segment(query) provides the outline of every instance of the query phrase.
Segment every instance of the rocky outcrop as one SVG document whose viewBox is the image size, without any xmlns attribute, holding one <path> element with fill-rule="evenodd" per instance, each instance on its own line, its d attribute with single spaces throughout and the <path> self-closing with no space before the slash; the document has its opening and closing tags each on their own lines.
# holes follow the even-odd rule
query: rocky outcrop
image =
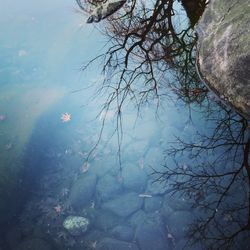
<svg viewBox="0 0 250 250">
<path fill-rule="evenodd" d="M 123 6 L 126 1 L 127 0 L 109 0 L 109 1 L 102 2 L 104 1 L 99 1 L 102 3 L 98 3 L 97 1 L 97 5 L 92 4 L 92 7 L 95 6 L 95 8 L 91 8 L 90 6 L 90 11 L 89 11 L 91 14 L 89 18 L 87 19 L 87 23 L 98 22 L 104 19 L 113 14 Z M 84 7 L 82 1 L 78 0 L 77 1 L 77 3 L 80 8 L 84 11 L 86 11 L 86 7 Z M 86 5 L 86 2 L 83 3 Z"/>
<path fill-rule="evenodd" d="M 250 119 L 250 73 L 249 69 L 250 63 L 250 56 L 249 52 L 250 42 L 249 29 L 250 15 L 250 0 L 223 0 L 221 1 L 211 0 L 208 5 L 197 27 L 198 37 L 198 55 L 197 64 L 198 70 L 202 78 L 209 88 L 213 90 L 225 103 L 230 104 L 239 112 L 247 118 Z"/>
</svg>

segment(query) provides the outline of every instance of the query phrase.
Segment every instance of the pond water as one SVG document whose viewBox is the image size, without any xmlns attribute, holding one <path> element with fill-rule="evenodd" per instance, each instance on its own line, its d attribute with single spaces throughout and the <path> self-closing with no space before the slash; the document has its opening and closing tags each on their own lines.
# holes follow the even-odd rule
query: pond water
<svg viewBox="0 0 250 250">
<path fill-rule="evenodd" d="M 102 52 L 106 40 L 94 26 L 85 24 L 86 18 L 74 10 L 78 8 L 73 1 L 47 1 L 35 2 L 26 0 L 13 4 L 0 0 L 0 56 L 0 233 L 0 250 L 91 249 L 114 250 L 137 249 L 143 250 L 184 249 L 250 249 L 250 244 L 248 232 L 249 190 L 248 182 L 249 128 L 247 121 L 226 108 L 221 107 L 213 98 L 203 106 L 196 105 L 190 106 L 179 100 L 162 99 L 160 107 L 153 101 L 142 106 L 140 112 L 131 104 L 127 104 L 123 111 L 122 120 L 123 136 L 121 146 L 117 141 L 115 111 L 101 112 L 102 106 L 106 99 L 105 95 L 94 98 L 96 91 L 95 85 L 103 79 L 99 71 L 100 65 L 96 64 L 84 74 L 79 70 L 82 64 Z M 102 131 L 104 118 L 105 125 Z"/>
</svg>

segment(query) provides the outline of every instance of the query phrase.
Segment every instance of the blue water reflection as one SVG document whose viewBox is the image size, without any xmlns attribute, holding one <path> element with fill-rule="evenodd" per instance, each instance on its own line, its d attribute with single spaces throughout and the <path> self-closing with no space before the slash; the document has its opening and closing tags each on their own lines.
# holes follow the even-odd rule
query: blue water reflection
<svg viewBox="0 0 250 250">
<path fill-rule="evenodd" d="M 122 116 L 123 134 L 121 148 L 119 154 L 116 132 L 116 117 L 115 110 L 109 110 L 107 114 L 100 111 L 106 99 L 106 95 L 95 98 L 96 84 L 104 78 L 97 69 L 101 66 L 96 64 L 83 75 L 79 70 L 82 63 L 92 58 L 102 51 L 105 38 L 91 25 L 85 25 L 85 18 L 80 14 L 75 12 L 72 1 L 35 2 L 27 0 L 13 4 L 0 0 L 1 13 L 0 18 L 1 31 L 0 38 L 0 116 L 0 188 L 0 216 L 1 228 L 0 249 L 47 249 L 115 249 L 120 250 L 131 249 L 150 250 L 173 249 L 182 249 L 188 240 L 184 237 L 191 228 L 190 224 L 198 218 L 201 224 L 214 210 L 220 214 L 205 233 L 197 238 L 215 237 L 224 233 L 223 226 L 227 235 L 242 228 L 248 209 L 248 186 L 247 171 L 242 167 L 243 152 L 242 145 L 249 145 L 246 121 L 234 114 L 228 118 L 227 112 L 214 103 L 212 110 L 215 114 L 209 122 L 206 118 L 207 113 L 196 106 L 191 112 L 189 106 L 180 101 L 162 100 L 161 106 L 157 111 L 155 102 L 143 106 L 139 116 L 133 105 L 128 102 Z M 229 196 L 221 200 L 227 205 L 216 205 L 221 193 L 226 190 L 227 184 L 234 180 L 234 175 L 217 180 L 211 178 L 202 185 L 202 174 L 219 174 L 227 168 L 229 172 L 238 171 L 234 168 L 241 168 Z M 216 144 L 209 144 L 220 122 L 225 121 L 225 125 L 216 136 L 222 135 L 218 142 L 227 143 L 230 133 L 223 134 L 223 131 L 235 131 L 229 143 L 237 146 L 227 155 L 227 147 L 222 146 L 210 151 L 210 147 Z M 168 155 L 166 149 L 175 149 L 184 145 L 190 145 L 189 150 L 185 150 Z M 239 234 L 234 241 L 233 249 L 243 249 L 240 242 L 244 234 Z M 208 249 L 202 239 L 200 241 L 187 249 Z M 200 170 L 197 166 L 212 167 L 219 163 L 218 172 Z M 66 113 L 71 114 L 70 119 L 64 123 L 60 116 Z M 198 232 L 194 229 L 188 239 L 196 238 Z M 81 218 L 86 218 L 89 223 L 86 228 Z M 166 182 L 166 175 L 176 174 Z M 173 144 L 177 137 L 180 138 L 179 144 Z M 196 174 L 190 182 L 184 181 Z M 208 204 L 207 210 L 202 208 L 203 204 Z M 100 137 L 105 116 L 105 126 Z M 204 148 L 200 151 L 196 151 L 199 146 Z M 178 195 L 172 197 L 172 190 Z"/>
</svg>

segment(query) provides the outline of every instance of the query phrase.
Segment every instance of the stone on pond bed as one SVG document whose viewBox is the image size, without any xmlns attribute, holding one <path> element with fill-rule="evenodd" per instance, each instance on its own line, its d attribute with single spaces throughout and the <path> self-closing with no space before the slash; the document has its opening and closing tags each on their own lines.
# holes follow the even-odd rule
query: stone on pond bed
<svg viewBox="0 0 250 250">
<path fill-rule="evenodd" d="M 117 178 L 114 177 L 108 174 L 107 174 L 104 176 L 98 181 L 96 189 L 98 197 L 101 201 L 106 201 L 118 195 L 121 191 L 121 185 Z"/>
<path fill-rule="evenodd" d="M 96 175 L 90 174 L 92 175 L 87 175 L 84 175 L 75 182 L 72 187 L 70 193 L 69 197 L 69 201 L 71 205 L 75 210 L 79 210 L 81 211 L 85 206 L 89 205 L 91 201 L 95 191 L 96 183 L 96 179 L 97 181 Z"/>
<path fill-rule="evenodd" d="M 93 161 L 91 164 L 88 172 L 91 174 L 98 176 L 96 177 L 101 177 L 105 175 L 109 172 L 112 171 L 119 170 L 119 168 L 117 168 L 116 159 L 114 156 L 109 155 L 109 156 L 105 158 L 105 164 L 103 161 L 97 160 Z"/>
<path fill-rule="evenodd" d="M 170 215 L 167 221 L 168 226 L 171 233 L 174 237 L 178 239 L 182 239 L 184 237 L 188 230 L 190 224 L 193 223 L 194 219 L 194 217 L 192 213 L 187 211 L 176 211 Z"/>
<path fill-rule="evenodd" d="M 137 243 L 138 243 L 141 250 L 164 250 L 168 249 L 168 242 L 166 236 L 167 234 L 164 229 L 163 226 L 158 223 L 155 220 L 147 219 L 138 226 L 135 233 L 135 238 Z"/>
<path fill-rule="evenodd" d="M 151 179 L 152 180 L 149 180 L 147 185 L 146 192 L 147 193 L 154 195 L 161 195 L 167 192 L 170 188 L 165 182 L 155 181 Z"/>
<path fill-rule="evenodd" d="M 32 238 L 34 239 L 27 239 L 20 243 L 20 245 L 16 247 L 16 250 L 50 250 L 55 249 L 45 241 L 41 239 L 37 238 Z"/>
<path fill-rule="evenodd" d="M 87 218 L 79 216 L 68 216 L 65 220 L 64 219 L 63 226 L 71 235 L 76 236 L 78 236 L 86 232 L 88 228 L 89 222 L 89 220 Z"/>
<path fill-rule="evenodd" d="M 122 175 L 124 187 L 130 190 L 137 192 L 142 192 L 144 191 L 146 186 L 147 176 L 144 171 L 137 166 L 132 164 L 126 164 L 125 166 L 124 164 L 122 171 Z"/>
<path fill-rule="evenodd" d="M 183 210 L 188 211 L 190 211 L 192 208 L 193 203 L 188 198 L 184 197 L 181 196 L 183 195 L 170 193 L 164 196 L 163 207 L 166 205 L 173 209 L 175 211 Z"/>
<path fill-rule="evenodd" d="M 140 209 L 140 210 L 133 214 L 130 219 L 129 221 L 132 226 L 135 227 L 142 223 L 143 222 L 147 219 L 147 215 L 144 210 Z"/>
<path fill-rule="evenodd" d="M 145 199 L 144 204 L 144 210 L 147 212 L 154 212 L 160 209 L 161 209 L 162 203 L 163 203 L 162 198 L 163 197 L 150 197 L 152 198 Z"/>
<path fill-rule="evenodd" d="M 119 225 L 115 227 L 111 232 L 111 233 L 116 239 L 126 241 L 132 241 L 134 236 L 134 232 L 133 228 L 129 226 Z"/>
<path fill-rule="evenodd" d="M 94 242 L 98 242 L 102 240 L 103 238 L 107 237 L 107 233 L 99 230 L 93 229 L 92 229 L 88 231 L 87 231 L 85 236 L 84 234 L 84 242 L 85 242 L 89 245 Z"/>
<path fill-rule="evenodd" d="M 98 242 L 97 241 L 96 249 L 99 250 L 139 250 L 139 249 L 136 244 L 132 243 L 130 243 L 114 239 L 110 238 L 105 238 Z"/>
<path fill-rule="evenodd" d="M 121 217 L 118 216 L 113 214 L 111 211 L 102 209 L 98 209 L 97 211 L 96 209 L 94 216 L 95 216 L 93 219 L 93 226 L 96 228 L 106 232 L 106 231 L 111 229 L 116 226 L 120 223 L 121 223 Z"/>
<path fill-rule="evenodd" d="M 103 204 L 103 208 L 109 210 L 115 214 L 122 217 L 126 217 L 130 215 L 135 212 L 141 208 L 143 203 L 143 199 L 139 198 L 137 193 L 132 192 L 124 195 L 122 195 L 118 198 L 111 200 Z"/>
<path fill-rule="evenodd" d="M 166 219 L 169 218 L 169 217 L 175 210 L 172 209 L 169 205 L 168 201 L 166 200 L 165 199 L 161 208 L 161 212 L 162 216 Z"/>
<path fill-rule="evenodd" d="M 144 162 L 144 169 L 147 175 L 151 175 L 153 172 L 154 174 L 154 170 L 159 171 L 161 171 L 165 169 L 162 167 L 162 163 L 164 159 L 164 156 L 162 151 L 161 148 L 157 147 L 151 147 L 146 154 Z"/>
</svg>

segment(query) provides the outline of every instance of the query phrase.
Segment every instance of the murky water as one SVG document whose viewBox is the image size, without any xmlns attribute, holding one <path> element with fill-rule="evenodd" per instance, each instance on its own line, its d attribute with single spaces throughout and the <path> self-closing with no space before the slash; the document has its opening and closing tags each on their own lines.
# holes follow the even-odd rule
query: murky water
<svg viewBox="0 0 250 250">
<path fill-rule="evenodd" d="M 106 115 L 101 109 L 106 97 L 102 96 L 92 99 L 96 92 L 95 83 L 101 80 L 96 64 L 84 75 L 79 71 L 81 64 L 101 52 L 105 39 L 92 25 L 86 25 L 82 15 L 74 11 L 75 6 L 73 1 L 34 2 L 27 0 L 13 4 L 0 0 L 0 24 L 1 28 L 0 41 L 0 202 L 0 249 L 13 250 L 30 249 L 34 250 L 53 249 L 113 249 L 117 250 L 134 249 L 146 250 L 181 249 L 190 241 L 196 243 L 186 249 L 209 249 L 212 244 L 214 249 L 246 249 L 249 245 L 247 225 L 248 211 L 248 160 L 247 156 L 249 129 L 245 120 L 221 107 L 211 98 L 212 104 L 203 107 L 195 106 L 191 107 L 180 101 L 162 100 L 157 112 L 155 102 L 142 106 L 139 116 L 134 105 L 127 104 L 122 116 L 123 134 L 120 152 L 116 134 L 116 114 L 111 108 Z M 62 120 L 64 114 L 70 114 L 69 120 Z M 105 116 L 105 125 L 101 137 L 100 134 Z M 244 238 L 244 246 L 240 245 Z"/>
</svg>

